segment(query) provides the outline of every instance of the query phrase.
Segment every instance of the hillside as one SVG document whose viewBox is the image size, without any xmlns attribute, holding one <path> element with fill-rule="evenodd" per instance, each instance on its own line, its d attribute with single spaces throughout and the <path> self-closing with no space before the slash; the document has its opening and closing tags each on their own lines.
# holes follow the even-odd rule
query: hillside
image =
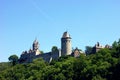
<svg viewBox="0 0 120 80">
<path fill-rule="evenodd" d="M 120 44 L 120 39 L 117 43 L 116 40 L 113 44 L 111 49 L 106 49 L 106 48 L 101 50 L 95 54 L 91 54 L 86 56 L 84 55 L 79 56 L 81 57 L 76 58 L 69 56 L 63 56 L 61 57 L 57 60 L 50 63 L 46 63 L 43 59 L 39 58 L 34 60 L 32 63 L 22 64 L 17 64 L 14 66 L 10 65 L 10 63 L 0 63 L 0 80 L 120 80 Z"/>
</svg>

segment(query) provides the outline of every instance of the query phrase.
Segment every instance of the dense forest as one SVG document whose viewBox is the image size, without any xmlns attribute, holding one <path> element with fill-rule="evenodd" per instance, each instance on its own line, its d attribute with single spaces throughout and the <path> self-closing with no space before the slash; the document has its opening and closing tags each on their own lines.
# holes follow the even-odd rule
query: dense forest
<svg viewBox="0 0 120 80">
<path fill-rule="evenodd" d="M 101 49 L 101 50 L 94 54 L 83 55 L 79 56 L 81 57 L 75 58 L 71 56 L 63 56 L 58 59 L 59 60 L 54 60 L 50 63 L 45 62 L 44 60 L 40 58 L 36 59 L 31 63 L 21 64 L 13 62 L 0 63 L 0 80 L 120 80 L 120 40 L 117 40 L 119 41 L 115 41 L 112 45 L 112 48 L 110 49 L 104 48 L 106 49 Z"/>
</svg>

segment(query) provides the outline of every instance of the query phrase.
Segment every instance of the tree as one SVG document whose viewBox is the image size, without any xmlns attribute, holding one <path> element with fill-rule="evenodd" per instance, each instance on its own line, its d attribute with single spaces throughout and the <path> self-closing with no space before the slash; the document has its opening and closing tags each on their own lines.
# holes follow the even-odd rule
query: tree
<svg viewBox="0 0 120 80">
<path fill-rule="evenodd" d="M 39 52 L 42 54 L 45 52 L 41 51 Z"/>
<path fill-rule="evenodd" d="M 115 40 L 112 45 L 112 48 L 116 48 L 117 46 L 117 42 Z"/>
<path fill-rule="evenodd" d="M 53 46 L 51 50 L 52 54 L 58 53 L 59 51 L 57 47 L 58 46 Z"/>
<path fill-rule="evenodd" d="M 88 55 L 92 53 L 92 49 L 94 49 L 90 46 L 86 46 L 85 54 L 86 53 Z"/>
<path fill-rule="evenodd" d="M 52 52 L 54 52 L 58 51 L 58 50 L 57 46 L 53 46 L 52 48 Z"/>
<path fill-rule="evenodd" d="M 12 64 L 14 66 L 18 61 L 18 56 L 16 55 L 12 55 L 8 58 L 9 60 Z"/>
<path fill-rule="evenodd" d="M 115 55 L 117 58 L 120 57 L 120 38 L 117 43 L 117 41 L 115 41 L 112 45 L 112 51 L 114 51 L 114 54 L 117 54 Z"/>
</svg>

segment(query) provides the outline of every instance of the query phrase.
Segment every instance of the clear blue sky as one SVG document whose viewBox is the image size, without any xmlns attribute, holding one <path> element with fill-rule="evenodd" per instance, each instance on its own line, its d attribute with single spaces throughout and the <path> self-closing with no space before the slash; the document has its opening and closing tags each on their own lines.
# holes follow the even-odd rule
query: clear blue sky
<svg viewBox="0 0 120 80">
<path fill-rule="evenodd" d="M 83 50 L 85 50 L 85 46 L 89 45 L 90 46 L 94 46 L 95 43 L 99 41 L 102 45 L 108 44 L 112 45 L 113 41 L 120 39 L 120 0 L 0 0 L 0 62 L 8 61 L 8 57 L 13 54 L 17 54 L 19 57 L 23 50 L 28 50 L 30 49 L 35 38 L 37 37 L 38 40 L 40 44 L 40 50 L 42 50 L 45 52 L 49 52 L 54 45 L 60 48 L 61 44 L 60 39 L 63 33 L 63 32 L 67 30 L 70 34 L 72 38 L 72 47 L 77 47 Z"/>
</svg>

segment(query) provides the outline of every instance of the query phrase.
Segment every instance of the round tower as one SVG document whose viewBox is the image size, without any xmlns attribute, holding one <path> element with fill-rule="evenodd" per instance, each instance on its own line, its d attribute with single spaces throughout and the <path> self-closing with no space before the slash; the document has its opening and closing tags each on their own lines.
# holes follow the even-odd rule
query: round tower
<svg viewBox="0 0 120 80">
<path fill-rule="evenodd" d="M 71 42 L 71 38 L 67 31 L 65 32 L 64 32 L 62 37 L 61 40 L 61 56 L 66 55 L 70 55 L 72 53 Z"/>
</svg>

